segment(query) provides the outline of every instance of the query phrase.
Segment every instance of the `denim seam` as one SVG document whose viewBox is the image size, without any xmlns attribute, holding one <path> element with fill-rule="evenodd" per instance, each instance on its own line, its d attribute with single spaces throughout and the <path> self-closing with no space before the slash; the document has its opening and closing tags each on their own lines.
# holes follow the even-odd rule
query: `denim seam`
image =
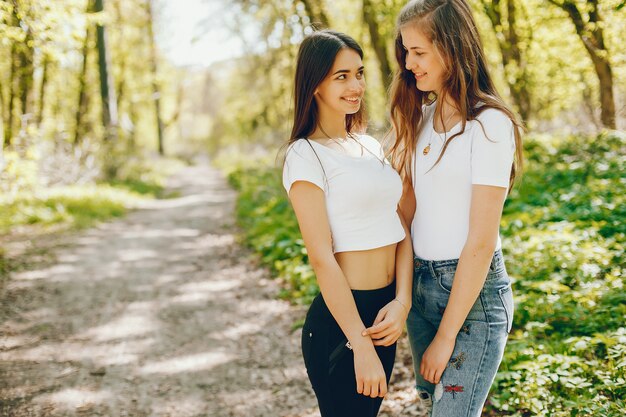
<svg viewBox="0 0 626 417">
<path fill-rule="evenodd" d="M 451 290 L 446 289 L 442 282 L 442 277 L 438 274 L 435 273 L 435 278 L 437 283 L 442 290 L 448 294 L 451 294 Z"/>
<path fill-rule="evenodd" d="M 511 325 L 511 329 L 512 327 L 513 318 L 512 316 L 507 309 L 507 306 L 505 300 L 504 302 L 503 294 L 507 291 L 512 291 L 510 284 L 508 286 L 499 290 L 498 291 L 498 296 L 500 303 L 501 303 L 505 313 L 506 321 L 506 326 L 507 334 L 510 333 L 509 326 L 509 322 Z"/>
<path fill-rule="evenodd" d="M 483 295 L 481 292 L 479 296 L 481 300 L 482 308 L 485 315 L 487 326 L 487 336 L 483 345 L 483 351 L 480 360 L 479 364 L 476 378 L 475 378 L 470 399 L 469 406 L 470 407 L 469 411 L 473 411 L 474 404 L 476 393 L 476 387 L 479 381 L 482 376 L 481 372 L 484 364 L 487 351 L 487 346 L 490 339 L 491 334 L 491 329 L 489 317 L 485 308 L 485 304 L 483 299 Z"/>
</svg>

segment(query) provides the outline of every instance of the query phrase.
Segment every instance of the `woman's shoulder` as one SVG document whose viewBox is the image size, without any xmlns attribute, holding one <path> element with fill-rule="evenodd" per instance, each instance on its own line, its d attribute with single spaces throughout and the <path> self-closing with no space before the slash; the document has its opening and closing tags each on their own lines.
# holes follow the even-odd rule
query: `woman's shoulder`
<svg viewBox="0 0 626 417">
<path fill-rule="evenodd" d="M 504 111 L 498 108 L 488 107 L 481 111 L 473 122 L 472 133 L 475 144 L 477 140 L 482 143 L 485 138 L 490 142 L 498 142 L 502 139 L 505 139 L 505 142 L 514 142 L 514 125 L 510 116 Z"/>
<path fill-rule="evenodd" d="M 478 111 L 480 111 L 476 117 L 476 121 L 477 120 L 484 124 L 491 126 L 511 126 L 513 123 L 510 116 L 504 111 L 500 109 L 493 107 L 487 107 Z"/>
<path fill-rule="evenodd" d="M 308 139 L 304 138 L 300 138 L 295 140 L 287 146 L 286 157 L 289 157 L 290 154 L 295 152 L 299 156 L 304 157 L 308 157 L 313 155 L 314 151 L 313 146 Z"/>
</svg>

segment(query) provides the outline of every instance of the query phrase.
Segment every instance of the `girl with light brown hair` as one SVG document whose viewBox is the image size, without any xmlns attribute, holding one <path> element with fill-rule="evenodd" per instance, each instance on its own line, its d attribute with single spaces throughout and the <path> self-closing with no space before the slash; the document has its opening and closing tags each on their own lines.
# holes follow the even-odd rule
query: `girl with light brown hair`
<svg viewBox="0 0 626 417">
<path fill-rule="evenodd" d="M 480 415 L 500 363 L 513 321 L 513 302 L 510 279 L 506 271 L 499 234 L 499 224 L 505 199 L 521 164 L 521 124 L 497 92 L 488 70 L 479 34 L 468 2 L 464 0 L 412 0 L 400 11 L 395 48 L 399 67 L 392 86 L 391 109 L 394 142 L 390 150 L 391 161 L 403 178 L 403 195 L 399 206 L 406 222 L 410 224 L 414 253 L 414 272 L 412 306 L 407 322 L 414 363 L 418 396 L 427 405 L 432 406 L 433 417 L 474 417 Z"/>
</svg>

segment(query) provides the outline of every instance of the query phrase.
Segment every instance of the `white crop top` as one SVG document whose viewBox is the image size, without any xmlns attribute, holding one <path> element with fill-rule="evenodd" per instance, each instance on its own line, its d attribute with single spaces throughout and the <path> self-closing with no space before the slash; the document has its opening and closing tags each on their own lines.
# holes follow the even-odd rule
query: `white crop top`
<svg viewBox="0 0 626 417">
<path fill-rule="evenodd" d="M 412 171 L 413 183 L 416 199 L 416 211 L 411 230 L 414 252 L 420 258 L 428 260 L 443 260 L 459 258 L 468 236 L 472 185 L 477 184 L 508 188 L 510 175 L 515 149 L 514 133 L 512 121 L 501 111 L 494 109 L 486 109 L 478 117 L 484 128 L 475 120 L 466 122 L 465 132 L 451 141 L 439 163 L 433 167 L 442 149 L 445 140 L 461 130 L 460 122 L 448 132 L 439 134 L 433 130 L 433 119 L 435 103 L 424 107 L 424 125 L 417 142 L 417 147 Z M 430 150 L 426 155 L 422 154 L 430 141 Z M 501 247 L 501 240 L 498 235 L 496 251 Z"/>
<path fill-rule="evenodd" d="M 361 156 L 352 156 L 307 139 L 299 139 L 288 147 L 283 173 L 283 184 L 288 194 L 295 181 L 306 181 L 314 184 L 324 191 L 334 253 L 338 252 L 368 250 L 396 243 L 404 239 L 405 233 L 396 210 L 402 191 L 402 183 L 399 175 L 384 158 L 382 147 L 376 139 L 366 135 L 359 135 L 358 140 L 366 149 Z"/>
</svg>

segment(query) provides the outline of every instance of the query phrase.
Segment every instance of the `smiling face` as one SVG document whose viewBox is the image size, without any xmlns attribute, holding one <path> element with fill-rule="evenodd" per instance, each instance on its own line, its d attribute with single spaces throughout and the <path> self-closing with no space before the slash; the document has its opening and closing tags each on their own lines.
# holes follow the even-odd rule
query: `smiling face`
<svg viewBox="0 0 626 417">
<path fill-rule="evenodd" d="M 353 114 L 359 111 L 365 90 L 364 68 L 361 58 L 357 52 L 349 48 L 343 48 L 337 54 L 332 67 L 327 76 L 320 84 L 315 92 L 315 99 L 321 111 L 330 111 L 334 113 L 349 114 Z"/>
<path fill-rule="evenodd" d="M 439 53 L 428 37 L 419 29 L 414 25 L 408 25 L 400 29 L 403 45 L 407 52 L 406 57 L 405 67 L 414 74 L 417 88 L 422 91 L 427 92 L 433 91 L 439 95 L 444 83 L 446 72 L 443 61 Z"/>
</svg>

